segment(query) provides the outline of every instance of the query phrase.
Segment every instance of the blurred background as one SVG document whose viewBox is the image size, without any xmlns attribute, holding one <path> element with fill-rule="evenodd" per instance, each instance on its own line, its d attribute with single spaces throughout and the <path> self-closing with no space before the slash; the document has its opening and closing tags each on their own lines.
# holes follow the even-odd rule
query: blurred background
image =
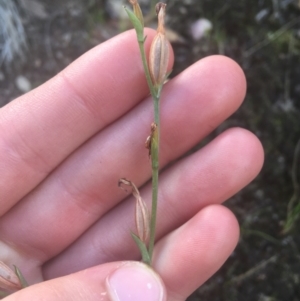
<svg viewBox="0 0 300 301">
<path fill-rule="evenodd" d="M 265 149 L 266 160 L 262 171 L 256 180 L 225 204 L 238 216 L 241 227 L 241 238 L 237 248 L 221 270 L 190 297 L 188 301 L 225 301 L 229 300 L 250 301 L 295 301 L 300 299 L 300 223 L 298 219 L 300 212 L 300 33 L 300 0 L 168 0 L 167 33 L 174 47 L 176 59 L 172 77 L 202 57 L 213 54 L 223 54 L 237 61 L 245 72 L 248 83 L 248 90 L 245 102 L 240 109 L 209 136 L 197 148 L 201 147 L 227 128 L 234 126 L 247 128 L 259 137 Z M 38 86 L 53 76 L 86 51 L 113 36 L 131 27 L 122 9 L 125 0 L 0 0 L 0 106 L 4 105 L 18 96 Z M 154 0 L 139 0 L 146 15 L 146 25 L 155 28 Z"/>
</svg>

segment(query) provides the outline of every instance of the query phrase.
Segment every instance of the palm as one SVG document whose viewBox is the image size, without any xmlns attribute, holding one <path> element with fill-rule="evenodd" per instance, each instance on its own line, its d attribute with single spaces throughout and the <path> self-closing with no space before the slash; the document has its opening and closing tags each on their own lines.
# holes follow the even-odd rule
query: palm
<svg viewBox="0 0 300 301">
<path fill-rule="evenodd" d="M 152 108 L 141 66 L 134 33 L 130 31 L 92 50 L 48 83 L 4 107 L 0 112 L 0 133 L 1 207 L 0 233 L 2 254 L 0 259 L 9 264 L 16 264 L 23 272 L 31 284 L 108 262 L 129 259 L 139 259 L 139 252 L 130 237 L 130 230 L 134 230 L 133 219 L 133 202 L 117 185 L 118 179 L 124 177 L 131 179 L 138 187 L 150 180 L 151 172 L 148 156 L 144 146 L 153 118 Z M 161 173 L 159 199 L 158 226 L 154 265 L 171 294 L 185 297 L 215 272 L 229 255 L 236 243 L 238 236 L 238 226 L 232 214 L 220 204 L 247 184 L 257 175 L 262 163 L 262 149 L 257 139 L 250 133 L 241 129 L 232 129 L 222 134 L 203 149 L 175 163 Z M 245 91 L 244 77 L 238 66 L 230 60 L 217 56 L 200 61 L 166 85 L 161 102 L 162 119 L 161 150 L 161 166 L 165 166 L 185 153 L 237 109 L 243 99 Z M 146 184 L 141 191 L 144 200 L 150 203 L 151 193 L 150 185 Z M 148 31 L 148 44 L 154 33 Z"/>
</svg>

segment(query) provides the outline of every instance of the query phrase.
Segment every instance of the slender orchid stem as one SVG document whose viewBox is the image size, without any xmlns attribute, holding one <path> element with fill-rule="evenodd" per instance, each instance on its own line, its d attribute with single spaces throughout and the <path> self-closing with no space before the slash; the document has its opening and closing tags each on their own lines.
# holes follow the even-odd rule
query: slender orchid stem
<svg viewBox="0 0 300 301">
<path fill-rule="evenodd" d="M 150 74 L 145 52 L 144 44 L 145 38 L 143 41 L 139 41 L 139 46 L 142 60 L 145 74 L 152 98 L 153 98 L 154 110 L 154 118 L 156 126 L 157 126 L 156 133 L 153 138 L 151 150 L 152 180 L 152 200 L 151 211 L 150 230 L 150 234 L 149 245 L 148 249 L 150 261 L 152 260 L 152 257 L 155 240 L 156 224 L 157 211 L 158 189 L 159 167 L 159 155 L 160 133 L 160 112 L 159 108 L 161 87 L 157 88 L 153 85 Z"/>
<path fill-rule="evenodd" d="M 152 202 L 151 217 L 150 228 L 149 251 L 149 255 L 151 261 L 152 259 L 153 252 L 155 240 L 156 224 L 157 210 L 158 190 L 159 168 L 159 156 L 160 134 L 160 115 L 159 108 L 160 92 L 156 95 L 152 95 L 154 104 L 154 114 L 156 126 L 156 132 L 154 133 L 153 140 L 151 147 L 152 174 Z"/>
<path fill-rule="evenodd" d="M 160 133 L 160 97 L 163 84 L 166 74 L 168 59 L 168 45 L 165 39 L 164 32 L 164 14 L 165 4 L 159 4 L 159 11 L 162 6 L 163 10 L 158 16 L 158 29 L 156 43 L 157 41 L 159 47 L 162 47 L 162 52 L 158 53 L 159 61 L 158 59 L 160 65 L 154 67 L 161 67 L 161 70 L 154 69 L 157 71 L 161 71 L 153 75 L 153 64 L 149 66 L 145 51 L 145 42 L 146 38 L 144 35 L 144 26 L 142 20 L 142 16 L 136 0 L 129 1 L 132 3 L 136 12 L 135 14 L 126 8 L 125 9 L 135 28 L 145 75 L 153 101 L 154 109 L 155 130 L 153 132 L 150 138 L 151 142 L 150 150 L 152 171 L 152 202 L 150 224 L 150 238 L 149 238 L 147 263 L 151 265 L 152 258 L 155 241 L 156 224 L 157 212 L 158 190 L 159 166 L 159 155 Z M 141 252 L 145 249 L 143 243 L 136 238 L 138 242 L 143 248 L 140 247 Z M 150 56 L 156 64 L 157 59 L 153 53 Z M 159 59 L 163 58 L 163 60 Z"/>
</svg>

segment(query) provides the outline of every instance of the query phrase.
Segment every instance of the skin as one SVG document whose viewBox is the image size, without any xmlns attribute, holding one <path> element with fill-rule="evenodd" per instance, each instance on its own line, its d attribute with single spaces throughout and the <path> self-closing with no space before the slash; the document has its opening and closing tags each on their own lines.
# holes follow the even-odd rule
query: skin
<svg viewBox="0 0 300 301">
<path fill-rule="evenodd" d="M 104 287 L 106 276 L 120 265 L 120 260 L 139 260 L 139 253 L 129 233 L 134 229 L 134 202 L 132 197 L 117 187 L 118 179 L 125 177 L 131 180 L 138 186 L 144 185 L 140 192 L 146 203 L 151 202 L 151 186 L 148 182 L 151 176 L 150 160 L 144 144 L 153 120 L 153 110 L 142 68 L 134 31 L 128 31 L 102 44 L 82 56 L 50 81 L 3 107 L 0 111 L 0 192 L 0 259 L 9 265 L 14 264 L 18 266 L 31 284 L 49 280 L 9 296 L 8 300 L 97 300 Z M 178 159 L 238 109 L 244 98 L 246 90 L 245 77 L 240 67 L 230 59 L 222 56 L 211 56 L 201 60 L 167 83 L 162 93 L 161 106 L 161 146 L 160 167 L 169 166 L 160 175 L 157 238 L 154 254 L 154 268 L 164 281 L 170 301 L 182 301 L 219 269 L 236 246 L 239 235 L 239 228 L 235 216 L 221 204 L 253 180 L 259 172 L 263 163 L 263 150 L 259 141 L 252 133 L 240 128 L 233 128 L 224 132 L 206 146 L 191 155 Z M 146 49 L 148 53 L 155 32 L 147 29 Z M 169 70 L 174 62 L 171 54 Z"/>
</svg>

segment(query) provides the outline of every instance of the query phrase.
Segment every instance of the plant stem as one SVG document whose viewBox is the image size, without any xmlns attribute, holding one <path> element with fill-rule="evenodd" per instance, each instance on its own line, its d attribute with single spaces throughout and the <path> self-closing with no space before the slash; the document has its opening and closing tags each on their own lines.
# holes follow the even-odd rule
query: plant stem
<svg viewBox="0 0 300 301">
<path fill-rule="evenodd" d="M 140 39 L 138 40 L 140 52 L 142 60 L 144 70 L 148 86 L 150 90 L 150 92 L 155 103 L 155 98 L 156 100 L 159 95 L 157 90 L 153 85 L 152 80 L 151 78 L 149 69 L 146 56 L 144 45 L 146 38 L 146 37 L 141 41 Z"/>
<path fill-rule="evenodd" d="M 159 68 L 161 68 L 159 74 L 160 77 L 154 79 L 151 77 L 144 46 L 146 38 L 144 35 L 144 22 L 143 18 L 140 14 L 140 9 L 138 3 L 130 0 L 134 7 L 134 12 L 124 7 L 136 31 L 138 43 L 143 65 L 145 76 L 153 99 L 155 124 L 152 132 L 152 125 L 151 123 L 150 148 L 152 171 L 152 201 L 150 227 L 150 235 L 148 247 L 144 248 L 144 242 L 140 241 L 140 237 L 133 236 L 142 254 L 148 250 L 148 256 L 144 259 L 150 266 L 151 264 L 155 240 L 156 221 L 157 213 L 158 188 L 159 168 L 159 154 L 160 132 L 160 116 L 159 107 L 161 91 L 163 86 L 163 78 L 161 78 L 167 70 L 168 53 L 165 52 L 168 50 L 164 27 L 164 17 L 166 4 L 160 3 L 159 6 L 157 36 L 160 42 L 160 53 L 155 52 L 153 56 L 152 50 L 157 48 L 151 48 L 150 53 L 151 51 L 152 57 L 150 54 L 151 63 L 154 63 L 155 55 L 162 57 L 164 59 L 159 61 Z M 151 74 L 153 75 L 152 68 L 155 64 L 151 64 Z M 154 2 L 152 0 L 151 5 L 153 6 Z M 148 144 L 148 138 L 146 142 Z"/>
<path fill-rule="evenodd" d="M 157 128 L 154 134 L 153 140 L 151 146 L 151 153 L 152 175 L 152 203 L 151 210 L 150 231 L 150 235 L 148 251 L 149 252 L 150 264 L 151 264 L 154 246 L 155 240 L 156 221 L 157 211 L 158 189 L 159 167 L 159 157 L 160 123 L 159 101 L 162 87 L 155 87 L 152 82 L 146 57 L 144 45 L 145 40 L 138 39 L 139 43 L 139 47 L 142 59 L 145 74 L 148 85 L 153 99 L 154 109 L 154 117 Z"/>
<path fill-rule="evenodd" d="M 163 84 L 156 86 L 153 84 L 149 69 L 146 55 L 144 46 L 146 38 L 144 35 L 144 29 L 142 25 L 135 15 L 130 11 L 125 8 L 125 9 L 132 21 L 136 30 L 138 43 L 143 65 L 144 71 L 149 89 L 153 99 L 154 109 L 154 116 L 156 128 L 151 139 L 151 154 L 152 176 L 152 204 L 151 209 L 150 232 L 150 236 L 148 248 L 149 258 L 149 265 L 151 265 L 152 256 L 154 247 L 155 239 L 156 220 L 157 212 L 158 187 L 159 165 L 159 147 L 160 125 L 159 102 L 162 88 Z"/>
<path fill-rule="evenodd" d="M 160 91 L 155 95 L 153 95 L 154 109 L 155 122 L 157 126 L 153 136 L 153 140 L 151 146 L 151 150 L 152 172 L 152 200 L 151 217 L 150 230 L 149 251 L 149 255 L 151 261 L 152 259 L 153 252 L 155 240 L 156 221 L 157 211 L 158 189 L 159 167 L 159 155 L 160 133 L 160 116 L 159 107 Z"/>
</svg>

